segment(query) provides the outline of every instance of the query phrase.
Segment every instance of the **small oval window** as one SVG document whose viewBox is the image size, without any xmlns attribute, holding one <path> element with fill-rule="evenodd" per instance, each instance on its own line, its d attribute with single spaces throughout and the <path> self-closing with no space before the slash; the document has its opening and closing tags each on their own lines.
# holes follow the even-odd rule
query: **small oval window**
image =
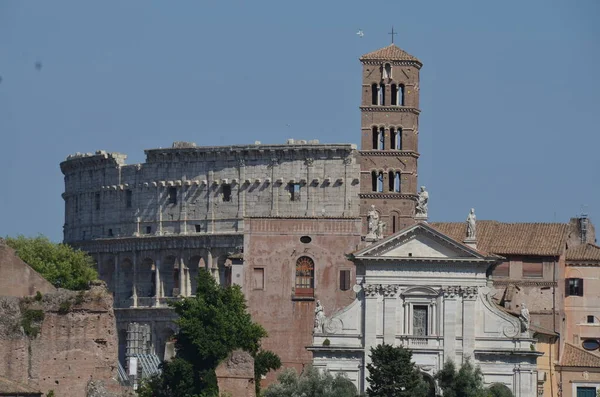
<svg viewBox="0 0 600 397">
<path fill-rule="evenodd" d="M 302 236 L 300 239 L 301 242 L 305 244 L 307 244 L 311 242 L 312 240 L 310 236 Z"/>
<path fill-rule="evenodd" d="M 584 340 L 582 344 L 583 348 L 587 350 L 596 350 L 596 349 L 600 348 L 600 344 L 598 340 Z"/>
</svg>

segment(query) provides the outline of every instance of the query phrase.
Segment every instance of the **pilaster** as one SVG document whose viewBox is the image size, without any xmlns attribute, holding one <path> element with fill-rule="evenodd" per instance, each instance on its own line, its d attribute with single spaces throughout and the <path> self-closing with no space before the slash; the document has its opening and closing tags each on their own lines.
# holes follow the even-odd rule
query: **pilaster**
<svg viewBox="0 0 600 397">
<path fill-rule="evenodd" d="M 444 326 L 444 331 L 443 335 L 444 343 L 444 361 L 453 360 L 454 362 L 456 355 L 456 327 L 457 317 L 456 315 L 458 307 L 457 301 L 459 297 L 459 287 L 447 287 L 443 290 L 444 298 L 444 314 L 443 318 Z"/>
<path fill-rule="evenodd" d="M 388 285 L 383 288 L 384 304 L 384 331 L 384 343 L 392 345 L 394 344 L 396 332 L 396 317 L 397 297 L 398 285 Z"/>
</svg>

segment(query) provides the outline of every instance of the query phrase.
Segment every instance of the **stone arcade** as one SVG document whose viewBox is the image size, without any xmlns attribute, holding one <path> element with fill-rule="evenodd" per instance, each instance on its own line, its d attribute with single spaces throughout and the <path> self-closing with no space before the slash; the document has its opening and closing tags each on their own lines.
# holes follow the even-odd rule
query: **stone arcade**
<svg viewBox="0 0 600 397">
<path fill-rule="evenodd" d="M 500 310 L 491 299 L 495 292 L 487 276 L 503 258 L 477 251 L 473 233 L 469 237 L 470 246 L 451 239 L 425 223 L 418 223 L 351 255 L 357 267 L 356 300 L 344 309 L 320 320 L 323 326 L 315 329 L 313 344 L 309 349 L 313 351 L 313 362 L 316 367 L 346 373 L 362 393 L 368 388 L 366 365 L 369 361 L 370 348 L 382 343 L 405 346 L 413 351 L 413 359 L 431 383 L 434 374 L 450 359 L 459 364 L 469 355 L 481 367 L 486 385 L 500 383 L 511 389 L 517 397 L 535 395 L 537 377 L 536 358 L 541 354 L 535 350 L 535 340 L 530 337 L 526 316 L 520 319 Z"/>
</svg>

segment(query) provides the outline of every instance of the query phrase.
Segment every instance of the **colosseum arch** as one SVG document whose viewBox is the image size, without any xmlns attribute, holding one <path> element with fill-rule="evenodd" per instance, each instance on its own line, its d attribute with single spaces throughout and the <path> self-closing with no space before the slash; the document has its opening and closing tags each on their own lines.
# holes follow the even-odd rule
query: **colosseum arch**
<svg viewBox="0 0 600 397">
<path fill-rule="evenodd" d="M 167 255 L 163 260 L 160 265 L 159 271 L 160 271 L 160 285 L 161 296 L 170 297 L 178 295 L 173 293 L 179 291 L 179 280 L 180 276 L 179 269 L 179 258 L 174 255 Z"/>
<path fill-rule="evenodd" d="M 108 290 L 115 294 L 115 277 L 114 273 L 115 267 L 115 259 L 112 255 L 107 257 L 102 258 L 98 262 L 98 268 L 97 266 L 99 276 L 102 280 L 106 282 Z"/>
<path fill-rule="evenodd" d="M 156 266 L 155 261 L 149 257 L 145 257 L 141 262 L 138 267 L 136 284 L 137 290 L 137 294 L 139 298 L 147 298 L 155 296 L 156 287 L 156 274 L 155 276 Z"/>
<path fill-rule="evenodd" d="M 118 265 L 118 271 L 117 276 L 118 284 L 115 289 L 115 303 L 120 307 L 129 307 L 130 303 L 129 301 L 133 295 L 133 284 L 134 280 L 133 263 L 130 258 L 124 258 Z"/>
<path fill-rule="evenodd" d="M 191 256 L 188 262 L 188 284 L 187 288 L 188 295 L 195 295 L 197 288 L 197 282 L 198 272 L 200 268 L 208 270 L 205 258 L 199 254 Z"/>
<path fill-rule="evenodd" d="M 221 286 L 231 286 L 232 282 L 231 260 L 228 259 L 227 255 L 221 255 L 218 259 L 218 266 L 219 282 Z"/>
</svg>

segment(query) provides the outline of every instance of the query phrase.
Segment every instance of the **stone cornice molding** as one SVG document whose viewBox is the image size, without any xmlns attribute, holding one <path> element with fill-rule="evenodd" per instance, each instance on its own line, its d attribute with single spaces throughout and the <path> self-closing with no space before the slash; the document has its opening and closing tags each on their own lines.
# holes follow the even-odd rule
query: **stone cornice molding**
<svg viewBox="0 0 600 397">
<path fill-rule="evenodd" d="M 411 194 L 393 193 L 359 193 L 359 198 L 374 199 L 406 199 L 416 201 L 419 196 Z"/>
<path fill-rule="evenodd" d="M 381 106 L 374 105 L 370 106 L 360 106 L 360 110 L 364 112 L 393 112 L 412 113 L 416 115 L 420 115 L 420 110 L 416 108 L 403 106 Z"/>
<path fill-rule="evenodd" d="M 493 280 L 493 286 L 506 286 L 510 284 L 521 286 L 536 286 L 549 287 L 556 286 L 559 284 L 554 281 L 545 281 L 513 280 Z"/>
<path fill-rule="evenodd" d="M 371 59 L 367 60 L 361 60 L 362 65 L 380 65 L 383 63 L 390 63 L 391 65 L 398 66 L 413 66 L 417 68 L 417 69 L 421 69 L 422 65 L 422 63 L 418 61 L 412 60 L 398 60 L 392 61 L 384 59 Z"/>
<path fill-rule="evenodd" d="M 470 286 L 466 287 L 458 286 L 446 286 L 441 289 L 441 292 L 446 299 L 454 299 L 458 297 L 461 297 L 466 300 L 473 300 L 477 298 L 478 292 L 478 286 Z"/>
<path fill-rule="evenodd" d="M 380 284 L 364 284 L 363 288 L 366 297 L 376 297 L 382 294 L 386 298 L 393 298 L 397 297 L 397 294 L 399 290 L 399 285 L 395 284 L 386 284 L 388 285 Z"/>
<path fill-rule="evenodd" d="M 382 156 L 399 157 L 397 156 L 406 157 L 420 158 L 420 153 L 414 151 L 410 151 L 398 150 L 397 151 L 391 150 L 360 150 L 359 155 L 363 157 L 370 156 Z"/>
</svg>

